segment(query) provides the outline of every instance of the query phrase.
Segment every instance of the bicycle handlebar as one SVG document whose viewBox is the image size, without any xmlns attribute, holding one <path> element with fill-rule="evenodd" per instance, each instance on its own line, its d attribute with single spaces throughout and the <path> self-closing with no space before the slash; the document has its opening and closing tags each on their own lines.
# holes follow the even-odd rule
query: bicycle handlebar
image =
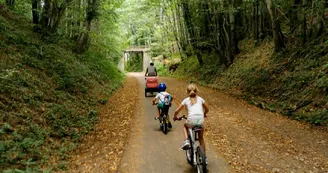
<svg viewBox="0 0 328 173">
<path fill-rule="evenodd" d="M 179 117 L 178 116 L 176 120 L 181 121 L 182 119 L 186 119 L 188 118 L 184 115 L 183 115 Z"/>
</svg>

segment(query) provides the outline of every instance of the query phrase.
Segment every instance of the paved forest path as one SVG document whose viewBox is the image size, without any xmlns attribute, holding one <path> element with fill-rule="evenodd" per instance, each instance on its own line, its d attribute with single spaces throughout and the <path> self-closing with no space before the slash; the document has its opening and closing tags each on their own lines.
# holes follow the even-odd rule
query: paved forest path
<svg viewBox="0 0 328 173">
<path fill-rule="evenodd" d="M 213 173 L 224 172 L 306 172 L 324 173 L 328 171 L 328 129 L 323 127 L 316 127 L 296 121 L 291 120 L 281 115 L 259 109 L 242 100 L 231 97 L 218 91 L 203 87 L 199 87 L 199 95 L 203 97 L 209 106 L 210 111 L 206 120 L 205 130 L 209 161 L 208 170 Z M 108 172 L 131 173 L 160 173 L 172 172 L 183 173 L 196 172 L 188 164 L 185 158 L 185 152 L 179 149 L 183 141 L 182 122 L 174 122 L 172 130 L 165 136 L 160 130 L 158 124 L 152 117 L 156 114 L 155 108 L 151 103 L 151 97 L 144 98 L 144 78 L 142 73 L 129 73 L 125 85 L 110 98 L 108 102 L 100 111 L 99 122 L 95 127 L 94 131 L 87 135 L 77 150 L 71 154 L 71 162 L 69 172 Z M 170 115 L 172 115 L 179 102 L 186 97 L 185 89 L 187 85 L 186 81 L 169 78 L 160 78 L 160 81 L 167 83 L 168 91 L 175 97 L 175 102 L 170 110 Z"/>
<path fill-rule="evenodd" d="M 183 121 L 179 122 L 173 122 L 172 119 L 174 110 L 177 108 L 177 104 L 174 103 L 170 109 L 169 114 L 170 114 L 173 127 L 166 136 L 160 129 L 158 121 L 153 120 L 156 113 L 156 106 L 152 106 L 152 100 L 156 93 L 155 92 L 153 97 L 149 92 L 149 97 L 144 98 L 144 86 L 145 80 L 143 74 L 139 73 L 129 73 L 137 78 L 140 85 L 139 90 L 139 101 L 137 114 L 134 119 L 132 126 L 134 130 L 131 134 L 131 139 L 127 146 L 122 159 L 120 168 L 118 172 L 123 173 L 139 172 L 140 173 L 192 173 L 197 171 L 187 163 L 185 153 L 180 147 L 183 142 Z M 227 172 L 229 167 L 224 158 L 218 154 L 215 150 L 211 151 L 215 147 L 207 142 L 208 151 L 208 156 L 210 164 L 208 166 L 209 173 L 220 173 Z"/>
</svg>

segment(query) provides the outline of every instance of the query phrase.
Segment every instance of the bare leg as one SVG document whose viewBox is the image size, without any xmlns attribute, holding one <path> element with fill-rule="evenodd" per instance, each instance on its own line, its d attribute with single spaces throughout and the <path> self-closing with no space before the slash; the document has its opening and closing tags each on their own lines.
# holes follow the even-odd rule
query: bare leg
<svg viewBox="0 0 328 173">
<path fill-rule="evenodd" d="M 206 157 L 206 151 L 205 144 L 203 136 L 204 130 L 205 130 L 203 126 L 203 130 L 198 132 L 199 134 L 199 141 L 201 146 L 203 147 L 205 155 Z"/>
<path fill-rule="evenodd" d="M 188 139 L 188 132 L 187 131 L 188 127 L 186 123 L 184 125 L 184 135 L 185 139 Z"/>
<path fill-rule="evenodd" d="M 161 117 L 160 116 L 160 110 L 161 109 L 157 108 L 157 118 Z"/>
</svg>

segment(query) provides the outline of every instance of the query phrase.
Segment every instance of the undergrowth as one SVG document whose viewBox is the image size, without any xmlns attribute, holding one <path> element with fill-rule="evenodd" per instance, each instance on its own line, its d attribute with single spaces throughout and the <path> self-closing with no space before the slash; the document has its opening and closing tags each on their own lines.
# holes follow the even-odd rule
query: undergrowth
<svg viewBox="0 0 328 173">
<path fill-rule="evenodd" d="M 159 62 L 155 62 L 154 65 L 156 69 L 159 76 L 168 76 L 170 75 L 168 70 L 167 66 L 166 66 L 162 63 Z"/>
<path fill-rule="evenodd" d="M 7 11 L 1 11 L 0 16 L 0 132 L 0 172 L 49 172 L 60 169 L 65 169 L 66 161 L 68 157 L 66 153 L 75 148 L 82 136 L 91 130 L 98 117 L 97 105 L 106 103 L 108 96 L 120 86 L 123 76 L 105 55 L 95 52 L 91 46 L 89 51 L 82 55 L 72 53 L 73 42 L 60 37 L 54 40 L 41 38 L 41 35 L 32 32 L 32 27 L 25 18 L 20 18 Z"/>
</svg>

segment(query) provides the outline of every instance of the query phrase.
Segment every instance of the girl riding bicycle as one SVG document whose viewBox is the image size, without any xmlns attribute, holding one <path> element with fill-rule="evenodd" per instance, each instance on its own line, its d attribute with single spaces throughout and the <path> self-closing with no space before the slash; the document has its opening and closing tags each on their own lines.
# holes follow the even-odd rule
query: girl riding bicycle
<svg viewBox="0 0 328 173">
<path fill-rule="evenodd" d="M 185 124 L 184 125 L 184 134 L 185 140 L 181 148 L 185 150 L 186 148 L 187 150 L 190 146 L 190 142 L 188 139 L 188 128 L 191 128 L 196 126 L 201 128 L 202 126 L 203 130 L 199 132 L 199 140 L 200 144 L 204 149 L 205 153 L 206 153 L 204 140 L 203 137 L 204 129 L 203 125 L 204 121 L 204 117 L 208 117 L 206 116 L 209 110 L 206 104 L 204 99 L 196 95 L 198 91 L 197 85 L 193 84 L 189 84 L 187 87 L 187 94 L 190 96 L 185 99 L 182 102 L 176 110 L 175 109 L 174 116 L 174 120 L 178 120 L 177 116 L 181 110 L 185 107 L 188 109 L 188 117 Z"/>
</svg>

